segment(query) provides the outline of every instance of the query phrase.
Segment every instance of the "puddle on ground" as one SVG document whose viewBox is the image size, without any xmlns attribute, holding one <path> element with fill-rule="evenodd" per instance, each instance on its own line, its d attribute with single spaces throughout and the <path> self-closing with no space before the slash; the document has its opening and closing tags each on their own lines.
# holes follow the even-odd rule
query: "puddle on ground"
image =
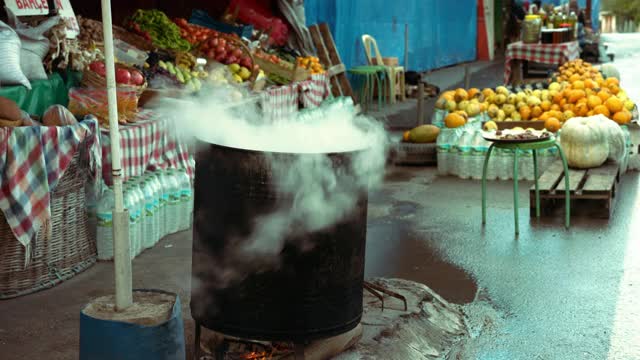
<svg viewBox="0 0 640 360">
<path fill-rule="evenodd" d="M 459 268 L 443 260 L 434 250 L 429 247 L 429 241 L 413 230 L 413 225 L 407 221 L 395 219 L 387 222 L 370 221 L 368 226 L 365 277 L 368 278 L 375 277 L 398 278 L 410 280 L 425 284 L 451 303 L 463 304 L 473 301 L 477 291 L 477 287 L 471 276 Z M 415 212 L 416 204 L 406 202 L 393 205 L 393 214 L 397 216 L 404 212 Z"/>
</svg>

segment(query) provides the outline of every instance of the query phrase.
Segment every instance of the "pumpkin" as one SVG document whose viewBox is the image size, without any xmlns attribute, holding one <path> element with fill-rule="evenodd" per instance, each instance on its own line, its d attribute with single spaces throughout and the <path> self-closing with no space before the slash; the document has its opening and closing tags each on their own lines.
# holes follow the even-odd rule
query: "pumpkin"
<svg viewBox="0 0 640 360">
<path fill-rule="evenodd" d="M 587 169 L 601 166 L 605 162 L 609 156 L 609 141 L 608 137 L 609 131 L 608 127 L 598 120 L 593 119 L 597 117 L 584 118 L 586 117 L 575 117 L 565 122 L 562 128 L 561 139 L 561 146 L 567 160 L 569 166 L 581 169 Z"/>
<path fill-rule="evenodd" d="M 609 148 L 609 152 L 608 159 L 617 162 L 621 160 L 625 154 L 626 148 L 626 141 L 624 133 L 621 128 L 616 122 L 605 117 L 601 115 L 593 118 L 595 119 L 593 120 L 600 121 L 602 125 L 606 132 L 606 135 L 608 139 Z"/>
</svg>

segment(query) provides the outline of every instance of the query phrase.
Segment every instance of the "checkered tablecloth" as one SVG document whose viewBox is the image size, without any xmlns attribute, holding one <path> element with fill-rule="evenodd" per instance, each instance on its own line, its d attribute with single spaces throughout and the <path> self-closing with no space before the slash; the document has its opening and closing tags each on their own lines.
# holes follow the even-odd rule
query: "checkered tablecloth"
<svg viewBox="0 0 640 360">
<path fill-rule="evenodd" d="M 520 41 L 508 45 L 505 57 L 505 64 L 504 83 L 508 85 L 511 74 L 511 60 L 523 60 L 549 64 L 555 64 L 560 65 L 568 61 L 578 58 L 580 54 L 580 50 L 579 43 L 576 41 L 557 44 L 526 44 Z"/>
<path fill-rule="evenodd" d="M 119 129 L 122 161 L 123 181 L 135 176 L 143 175 L 145 171 L 153 171 L 159 169 L 174 168 L 185 169 L 190 177 L 193 178 L 194 169 L 189 159 L 188 147 L 175 137 L 176 131 L 172 130 L 175 125 L 171 122 L 161 118 L 158 114 L 144 109 L 138 116 L 138 120 L 135 124 L 121 125 Z M 102 175 L 104 182 L 108 185 L 112 185 L 112 176 L 111 143 L 108 129 L 101 129 L 102 158 Z"/>
<path fill-rule="evenodd" d="M 265 89 L 261 95 L 261 103 L 263 114 L 266 120 L 271 121 L 290 117 L 296 114 L 301 104 L 305 108 L 313 108 L 319 106 L 326 98 L 330 96 L 330 90 L 329 77 L 324 74 L 313 74 L 311 79 L 282 86 L 276 86 Z"/>
<path fill-rule="evenodd" d="M 50 195 L 65 172 L 81 143 L 85 143 L 88 147 L 90 170 L 93 179 L 98 179 L 101 163 L 98 130 L 98 121 L 94 118 L 89 118 L 75 125 L 55 127 L 34 126 L 30 127 L 0 128 L 0 207 L 17 240 L 27 248 L 26 254 L 30 253 L 29 248 L 39 229 L 51 215 L 50 202 Z"/>
</svg>

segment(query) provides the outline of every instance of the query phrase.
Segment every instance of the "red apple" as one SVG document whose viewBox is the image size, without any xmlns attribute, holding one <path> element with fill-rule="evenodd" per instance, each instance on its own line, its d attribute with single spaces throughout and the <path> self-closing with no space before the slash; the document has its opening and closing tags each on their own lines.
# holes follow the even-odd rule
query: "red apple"
<svg viewBox="0 0 640 360">
<path fill-rule="evenodd" d="M 116 72 L 116 82 L 120 84 L 129 84 L 131 80 L 131 74 L 128 70 L 124 69 L 117 69 Z"/>
<path fill-rule="evenodd" d="M 216 61 L 221 63 L 225 63 L 226 55 L 227 54 L 222 53 L 221 54 L 217 54 L 215 55 L 215 59 Z"/>
<path fill-rule="evenodd" d="M 241 58 L 243 54 L 242 50 L 238 48 L 237 48 L 233 50 L 232 55 L 236 57 L 237 58 Z"/>
<path fill-rule="evenodd" d="M 130 80 L 133 85 L 139 86 L 144 84 L 145 80 L 144 81 L 144 76 L 138 71 L 137 70 L 133 70 L 131 73 L 131 80 Z"/>
<path fill-rule="evenodd" d="M 252 67 L 252 63 L 251 59 L 247 56 L 245 56 L 240 59 L 240 65 L 249 69 L 253 68 Z"/>
<path fill-rule="evenodd" d="M 225 59 L 225 64 L 233 64 L 238 62 L 238 60 L 235 56 L 231 55 Z"/>
<path fill-rule="evenodd" d="M 218 45 L 215 49 L 216 54 L 226 53 L 226 48 L 224 46 L 220 45 Z"/>
</svg>

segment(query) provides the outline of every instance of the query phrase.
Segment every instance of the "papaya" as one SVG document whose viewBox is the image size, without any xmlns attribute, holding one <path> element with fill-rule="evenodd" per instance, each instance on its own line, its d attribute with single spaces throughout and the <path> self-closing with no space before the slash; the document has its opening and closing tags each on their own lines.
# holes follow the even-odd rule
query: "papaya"
<svg viewBox="0 0 640 360">
<path fill-rule="evenodd" d="M 431 143 L 435 142 L 440 132 L 439 128 L 433 125 L 421 125 L 409 131 L 408 138 L 410 142 L 415 143 Z"/>
</svg>

